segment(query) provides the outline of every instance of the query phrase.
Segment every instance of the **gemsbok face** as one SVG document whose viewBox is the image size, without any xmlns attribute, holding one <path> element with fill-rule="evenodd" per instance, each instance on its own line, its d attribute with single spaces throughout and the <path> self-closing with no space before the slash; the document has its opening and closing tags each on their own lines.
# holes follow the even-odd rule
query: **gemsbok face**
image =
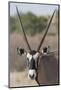
<svg viewBox="0 0 61 90">
<path fill-rule="evenodd" d="M 29 71 L 28 72 L 28 77 L 32 79 L 35 79 L 37 75 L 36 74 L 37 69 L 38 65 L 39 55 L 40 55 L 39 52 L 34 51 L 36 50 L 33 50 L 27 53 L 24 49 L 20 48 L 17 48 L 17 51 L 19 55 L 21 55 L 26 54 L 27 60 L 26 60 L 27 62 L 27 66 Z"/>
<path fill-rule="evenodd" d="M 30 79 L 35 79 L 36 77 L 37 64 L 37 61 L 39 57 L 39 53 L 33 50 L 34 51 L 32 51 L 28 53 L 27 54 L 27 58 L 29 70 L 28 77 L 32 78 Z"/>
<path fill-rule="evenodd" d="M 27 52 L 22 48 L 17 48 L 17 53 L 21 56 L 22 55 L 26 55 L 27 61 L 26 59 L 27 63 L 27 66 L 29 71 L 28 72 L 28 78 L 35 79 L 37 75 L 38 64 L 40 55 L 42 54 L 43 55 L 47 55 L 47 54 L 49 51 L 49 47 L 50 46 L 46 47 L 43 48 L 41 53 L 37 51 L 33 50 L 29 51 L 31 52 Z"/>
<path fill-rule="evenodd" d="M 37 49 L 36 50 L 36 51 L 31 49 L 30 45 L 29 44 L 24 30 L 22 22 L 20 15 L 18 11 L 18 8 L 16 7 L 17 12 L 19 19 L 22 29 L 24 36 L 25 41 L 27 45 L 29 52 L 28 52 L 25 50 L 21 48 L 17 48 L 17 51 L 19 55 L 27 54 L 26 55 L 27 59 L 27 63 L 29 70 L 28 77 L 30 77 L 32 79 L 36 79 L 37 83 L 38 82 L 37 78 L 35 77 L 37 77 L 37 73 L 38 63 L 40 55 L 43 56 L 43 55 L 47 55 L 49 50 L 46 48 L 43 49 L 41 53 L 40 50 L 40 49 L 43 43 L 46 36 L 51 23 L 55 12 L 56 11 L 55 9 L 50 20 L 46 28 L 46 30 L 43 36 L 41 42 L 40 40 L 40 44 L 39 44 Z"/>
</svg>

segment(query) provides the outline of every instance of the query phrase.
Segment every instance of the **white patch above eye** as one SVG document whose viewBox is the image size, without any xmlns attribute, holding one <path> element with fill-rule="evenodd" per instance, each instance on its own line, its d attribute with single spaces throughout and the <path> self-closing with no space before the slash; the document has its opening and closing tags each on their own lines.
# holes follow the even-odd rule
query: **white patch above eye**
<svg viewBox="0 0 61 90">
<path fill-rule="evenodd" d="M 38 51 L 34 56 L 33 54 L 33 58 L 36 59 L 37 59 L 39 55 Z"/>
<path fill-rule="evenodd" d="M 32 59 L 32 55 L 29 53 L 27 53 L 27 57 L 30 61 Z"/>
</svg>

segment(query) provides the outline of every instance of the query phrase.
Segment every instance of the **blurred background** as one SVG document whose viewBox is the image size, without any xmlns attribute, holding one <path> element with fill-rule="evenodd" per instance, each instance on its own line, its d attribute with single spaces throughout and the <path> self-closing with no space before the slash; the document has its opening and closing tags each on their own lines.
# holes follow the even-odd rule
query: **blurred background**
<svg viewBox="0 0 61 90">
<path fill-rule="evenodd" d="M 20 14 L 23 26 L 24 29 L 27 36 L 28 41 L 32 49 L 38 50 L 37 49 L 37 48 L 43 36 L 49 21 L 55 9 L 56 9 L 56 11 L 52 21 L 48 32 L 43 44 L 41 49 L 40 49 L 41 51 L 44 46 L 48 46 L 48 44 L 51 48 L 51 50 L 58 50 L 58 6 L 56 5 L 49 5 L 37 4 L 33 4 L 17 3 L 10 3 L 9 14 L 10 14 L 9 17 L 9 56 L 10 72 L 10 86 L 12 87 L 25 86 L 32 85 L 36 85 L 38 84 L 34 81 L 30 80 L 28 80 L 27 73 L 27 67 L 26 56 L 19 56 L 17 53 L 17 47 L 25 48 L 28 51 L 26 43 L 23 37 L 23 34 L 20 22 L 19 23 L 19 18 L 18 18 L 16 10 L 16 6 L 17 6 Z M 56 55 L 57 61 L 58 59 L 58 55 Z"/>
</svg>

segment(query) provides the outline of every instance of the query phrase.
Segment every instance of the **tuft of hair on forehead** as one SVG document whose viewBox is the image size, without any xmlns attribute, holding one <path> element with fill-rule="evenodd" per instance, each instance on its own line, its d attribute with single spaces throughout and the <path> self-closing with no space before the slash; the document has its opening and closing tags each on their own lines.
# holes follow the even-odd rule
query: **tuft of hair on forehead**
<svg viewBox="0 0 61 90">
<path fill-rule="evenodd" d="M 29 53 L 32 55 L 36 54 L 36 51 L 34 50 L 30 51 Z"/>
</svg>

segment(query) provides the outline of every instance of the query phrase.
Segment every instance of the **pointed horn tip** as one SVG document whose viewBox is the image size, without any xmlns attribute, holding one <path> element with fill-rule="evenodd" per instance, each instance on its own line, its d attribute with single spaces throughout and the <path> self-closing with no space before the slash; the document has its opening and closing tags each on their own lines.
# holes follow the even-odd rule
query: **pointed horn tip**
<svg viewBox="0 0 61 90">
<path fill-rule="evenodd" d="M 20 23 L 21 24 L 24 35 L 24 37 L 25 39 L 29 50 L 31 51 L 31 48 L 28 42 L 25 32 L 23 26 L 20 15 L 17 5 L 16 7 L 17 15 L 18 15 Z M 17 49 L 18 49 L 18 48 L 17 47 Z"/>
<path fill-rule="evenodd" d="M 16 5 L 16 9 L 18 12 L 18 7 Z"/>
<path fill-rule="evenodd" d="M 52 15 L 52 19 L 55 13 L 56 9 L 55 9 Z M 38 52 L 40 49 L 40 45 L 37 50 Z M 42 43 L 43 43 L 43 42 L 42 41 Z"/>
<path fill-rule="evenodd" d="M 17 6 L 16 7 L 17 9 Z"/>
<path fill-rule="evenodd" d="M 55 13 L 57 9 L 55 9 L 54 12 Z"/>
</svg>

